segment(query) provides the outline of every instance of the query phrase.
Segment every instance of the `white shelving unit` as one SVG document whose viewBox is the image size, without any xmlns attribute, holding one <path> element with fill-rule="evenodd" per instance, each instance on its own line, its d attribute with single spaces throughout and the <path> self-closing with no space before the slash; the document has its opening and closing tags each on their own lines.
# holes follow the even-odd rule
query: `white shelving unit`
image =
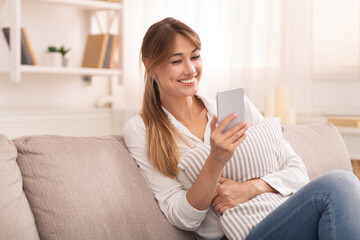
<svg viewBox="0 0 360 240">
<path fill-rule="evenodd" d="M 3 50 L 0 62 L 0 82 L 3 91 L 3 95 L 0 113 L 0 132 L 11 138 L 26 135 L 50 134 L 80 136 L 93 135 L 93 136 L 113 134 L 122 118 L 121 111 L 116 107 L 113 101 L 111 107 L 98 108 L 97 103 L 104 99 L 119 99 L 122 80 L 122 28 L 123 6 L 121 2 L 110 2 L 98 0 L 0 0 L 0 30 L 4 27 L 10 27 L 10 41 L 11 49 L 9 50 L 4 38 L 0 41 Z M 110 33 L 119 35 L 117 63 L 113 69 L 95 68 L 81 68 L 81 62 L 87 34 L 96 34 L 98 33 Z M 59 67 L 47 66 L 41 56 L 51 44 L 58 46 L 62 44 L 71 49 L 70 53 L 71 59 L 68 67 Z M 21 27 L 25 27 L 29 34 L 29 40 L 33 48 L 38 65 L 21 65 Z M 91 84 L 77 81 L 81 78 L 85 80 L 94 77 Z M 21 82 L 14 85 L 13 82 Z M 4 89 L 8 88 L 8 94 Z"/>
<path fill-rule="evenodd" d="M 91 0 L 24 0 L 27 1 L 32 1 L 49 3 L 67 5 L 86 9 L 101 10 L 121 10 L 123 6 L 119 3 L 115 2 L 110 2 Z"/>
<path fill-rule="evenodd" d="M 111 76 L 120 76 L 122 72 L 120 69 L 111 69 L 89 68 L 69 68 L 57 67 L 39 66 L 21 65 L 20 69 L 22 73 L 34 73 L 55 74 L 61 74 L 82 75 L 86 75 Z"/>
<path fill-rule="evenodd" d="M 106 76 L 120 79 L 122 75 L 121 67 L 114 69 L 88 68 L 74 67 L 53 67 L 37 65 L 20 65 L 21 53 L 20 45 L 21 37 L 20 33 L 21 23 L 21 19 L 22 3 L 27 2 L 61 5 L 94 12 L 99 11 L 115 11 L 121 21 L 122 17 L 122 4 L 119 2 L 110 2 L 95 0 L 5 0 L 4 7 L 2 14 L 8 13 L 10 18 L 10 46 L 20 46 L 18 47 L 11 47 L 10 54 L 9 65 L 0 67 L 0 73 L 10 73 L 10 80 L 16 82 L 20 82 L 22 77 L 22 73 L 42 74 L 67 75 L 79 75 L 87 77 L 96 76 Z M 119 33 L 119 51 L 122 51 L 121 43 L 122 29 L 121 24 L 119 24 L 118 35 Z M 0 27 L 2 27 L 2 20 L 4 16 L 0 16 Z M 15 32 L 11 29 L 17 30 Z"/>
</svg>

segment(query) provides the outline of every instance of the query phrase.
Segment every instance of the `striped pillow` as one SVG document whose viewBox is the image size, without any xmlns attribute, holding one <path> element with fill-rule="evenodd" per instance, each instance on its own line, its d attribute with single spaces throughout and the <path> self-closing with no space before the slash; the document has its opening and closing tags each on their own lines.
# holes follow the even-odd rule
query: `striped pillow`
<svg viewBox="0 0 360 240">
<path fill-rule="evenodd" d="M 222 176 L 233 180 L 243 182 L 255 178 L 260 178 L 272 173 L 281 170 L 285 163 L 285 147 L 283 143 L 282 130 L 280 119 L 274 118 L 266 118 L 254 126 L 249 127 L 246 138 L 235 151 L 233 156 L 226 165 L 222 172 Z M 220 223 L 223 230 L 228 239 L 245 239 L 255 225 L 258 223 L 274 209 L 287 199 L 279 194 L 271 193 L 265 193 L 255 197 L 249 201 L 235 206 L 231 209 L 226 210 L 220 218 Z M 179 161 L 178 167 L 191 182 L 194 183 L 210 152 L 210 145 L 209 144 L 198 145 L 187 155 Z"/>
</svg>

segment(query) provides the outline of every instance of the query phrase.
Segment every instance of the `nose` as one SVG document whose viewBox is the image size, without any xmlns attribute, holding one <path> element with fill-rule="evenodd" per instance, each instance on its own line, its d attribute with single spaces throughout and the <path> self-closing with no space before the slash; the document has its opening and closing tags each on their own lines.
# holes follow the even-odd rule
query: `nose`
<svg viewBox="0 0 360 240">
<path fill-rule="evenodd" d="M 196 72 L 196 68 L 194 64 L 190 61 L 186 61 L 185 68 L 185 74 L 190 75 L 194 74 Z"/>
</svg>

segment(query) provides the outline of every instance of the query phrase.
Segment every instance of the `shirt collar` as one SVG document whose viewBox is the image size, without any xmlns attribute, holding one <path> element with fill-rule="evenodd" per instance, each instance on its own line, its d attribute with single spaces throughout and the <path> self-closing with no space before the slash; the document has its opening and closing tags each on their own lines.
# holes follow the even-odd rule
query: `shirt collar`
<svg viewBox="0 0 360 240">
<path fill-rule="evenodd" d="M 205 131 L 204 138 L 205 142 L 209 141 L 207 139 L 209 135 L 208 130 L 209 132 L 209 126 L 208 126 L 216 112 L 216 107 L 215 100 L 209 97 L 197 94 L 196 97 L 198 97 L 204 104 L 207 110 L 208 123 Z M 192 139 L 198 141 L 202 141 L 194 135 L 181 123 L 168 111 L 162 106 L 161 106 L 171 123 L 179 132 Z"/>
</svg>

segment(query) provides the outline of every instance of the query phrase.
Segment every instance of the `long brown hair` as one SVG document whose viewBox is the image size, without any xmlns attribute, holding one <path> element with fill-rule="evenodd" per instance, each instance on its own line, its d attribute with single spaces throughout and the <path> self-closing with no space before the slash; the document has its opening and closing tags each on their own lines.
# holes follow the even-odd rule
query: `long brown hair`
<svg viewBox="0 0 360 240">
<path fill-rule="evenodd" d="M 145 84 L 141 116 L 145 124 L 146 129 L 147 147 L 147 154 L 150 161 L 155 168 L 164 175 L 172 178 L 176 176 L 178 169 L 177 167 L 179 155 L 177 137 L 182 138 L 179 133 L 170 122 L 165 112 L 163 111 L 160 100 L 160 93 L 155 79 L 151 78 L 151 73 L 158 67 L 166 62 L 173 53 L 174 49 L 175 34 L 181 34 L 192 42 L 197 48 L 201 49 L 201 43 L 199 38 L 195 31 L 180 21 L 172 18 L 166 18 L 154 24 L 149 28 L 144 37 L 141 49 L 140 59 L 146 61 L 146 68 L 144 76 Z"/>
</svg>

